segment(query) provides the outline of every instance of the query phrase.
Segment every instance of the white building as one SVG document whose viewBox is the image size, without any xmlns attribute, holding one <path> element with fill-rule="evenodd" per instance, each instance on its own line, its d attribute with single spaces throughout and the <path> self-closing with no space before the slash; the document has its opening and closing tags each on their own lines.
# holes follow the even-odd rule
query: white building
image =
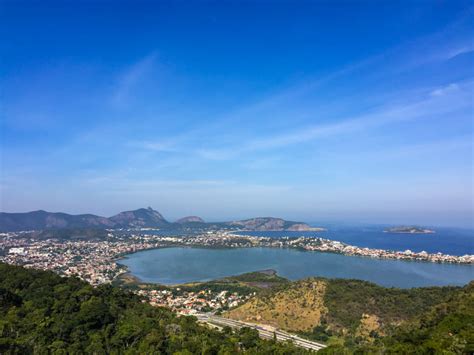
<svg viewBox="0 0 474 355">
<path fill-rule="evenodd" d="M 24 255 L 26 255 L 25 248 L 21 247 L 13 247 L 9 249 L 9 254 Z"/>
</svg>

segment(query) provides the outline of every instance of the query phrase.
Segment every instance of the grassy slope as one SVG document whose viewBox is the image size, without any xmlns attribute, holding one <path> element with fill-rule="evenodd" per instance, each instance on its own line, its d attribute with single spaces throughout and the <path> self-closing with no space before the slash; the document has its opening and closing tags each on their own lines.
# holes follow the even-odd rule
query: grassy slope
<svg viewBox="0 0 474 355">
<path fill-rule="evenodd" d="M 300 282 L 290 287 L 281 289 L 275 293 L 257 297 L 237 308 L 227 313 L 228 317 L 245 321 L 267 324 L 291 331 L 311 331 L 316 325 L 320 324 L 321 316 L 326 312 L 323 301 L 323 297 L 325 292 L 326 285 L 323 281 L 309 280 Z"/>
<path fill-rule="evenodd" d="M 258 296 L 245 304 L 225 314 L 231 318 L 269 324 L 294 332 L 299 332 L 312 339 L 327 341 L 331 344 L 342 344 L 353 349 L 359 346 L 382 346 L 381 338 L 388 342 L 396 334 L 406 334 L 401 331 L 409 326 L 413 327 L 414 321 L 420 317 L 445 312 L 449 318 L 453 312 L 453 298 L 459 297 L 465 302 L 472 294 L 472 285 L 464 288 L 450 287 L 441 287 L 406 289 L 384 288 L 368 282 L 353 280 L 313 278 L 292 283 L 279 288 L 272 293 Z M 462 327 L 470 318 L 457 319 L 458 326 Z M 445 336 L 449 329 L 447 328 L 442 330 Z M 467 333 L 460 337 L 466 339 Z M 414 334 L 410 330 L 407 334 Z"/>
</svg>

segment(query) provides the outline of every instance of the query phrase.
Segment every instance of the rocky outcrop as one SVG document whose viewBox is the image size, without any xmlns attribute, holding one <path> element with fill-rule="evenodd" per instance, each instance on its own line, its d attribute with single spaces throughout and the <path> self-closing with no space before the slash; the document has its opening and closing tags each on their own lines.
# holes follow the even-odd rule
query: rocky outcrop
<svg viewBox="0 0 474 355">
<path fill-rule="evenodd" d="M 111 221 L 114 222 L 116 227 L 133 228 L 154 228 L 166 226 L 169 224 L 159 212 L 154 210 L 150 207 L 146 208 L 148 209 L 143 208 L 136 210 L 132 211 L 128 211 L 122 212 L 110 218 Z"/>
<path fill-rule="evenodd" d="M 205 223 L 205 221 L 201 218 L 197 216 L 186 216 L 188 217 L 184 217 L 176 221 L 175 223 L 181 224 L 194 223 Z"/>
<path fill-rule="evenodd" d="M 240 228 L 251 231 L 311 231 L 316 229 L 304 223 L 300 222 L 287 221 L 283 219 L 279 218 L 267 217 L 260 217 L 256 218 L 229 222 L 227 224 L 231 226 Z"/>
</svg>

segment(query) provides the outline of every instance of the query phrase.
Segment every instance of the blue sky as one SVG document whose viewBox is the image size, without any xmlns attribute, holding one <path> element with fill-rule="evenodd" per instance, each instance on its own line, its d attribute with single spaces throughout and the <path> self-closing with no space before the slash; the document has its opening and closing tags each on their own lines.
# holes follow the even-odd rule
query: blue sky
<svg viewBox="0 0 474 355">
<path fill-rule="evenodd" d="M 1 98 L 0 105 L 1 161 L 1 211 L 46 210 L 111 215 L 125 209 L 152 206 L 170 219 L 195 213 L 211 221 L 269 215 L 312 222 L 332 220 L 389 223 L 411 223 L 473 227 L 473 168 L 474 8 L 470 1 L 401 1 L 221 2 L 185 1 L 171 2 L 48 2 L 0 1 Z"/>
</svg>

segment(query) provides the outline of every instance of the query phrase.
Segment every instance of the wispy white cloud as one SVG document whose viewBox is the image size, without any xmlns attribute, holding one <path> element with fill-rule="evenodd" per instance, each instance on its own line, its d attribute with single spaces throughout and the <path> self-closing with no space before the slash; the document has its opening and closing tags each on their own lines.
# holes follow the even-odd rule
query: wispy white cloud
<svg viewBox="0 0 474 355">
<path fill-rule="evenodd" d="M 124 107 L 128 105 L 133 93 L 133 91 L 138 84 L 150 71 L 155 63 L 157 57 L 157 53 L 152 53 L 139 60 L 123 72 L 119 77 L 111 99 L 113 105 L 120 107 Z"/>
<path fill-rule="evenodd" d="M 175 142 L 168 140 L 163 140 L 161 141 L 157 141 L 149 142 L 151 141 L 136 142 L 132 142 L 131 141 L 130 146 L 139 148 L 154 152 L 175 152 L 177 151 L 176 144 Z"/>
<path fill-rule="evenodd" d="M 464 108 L 473 107 L 472 100 L 473 81 L 466 83 L 454 83 L 438 88 L 416 101 L 381 108 L 371 113 L 356 117 L 344 117 L 334 123 L 319 125 L 306 126 L 288 133 L 274 135 L 247 141 L 240 141 L 238 145 L 231 147 L 222 147 L 215 149 L 200 149 L 195 152 L 204 159 L 224 160 L 230 159 L 241 154 L 262 150 L 274 149 L 296 144 L 301 144 L 318 139 L 328 138 L 333 136 L 357 132 L 405 121 L 409 121 L 450 112 Z"/>
<path fill-rule="evenodd" d="M 253 139 L 241 137 L 239 144 L 230 144 L 222 139 L 222 131 L 234 125 L 236 127 L 251 126 L 262 117 L 272 117 L 275 113 L 288 112 L 286 116 L 291 116 L 293 111 L 298 107 L 299 112 L 306 111 L 305 116 L 313 117 L 315 122 L 323 118 L 320 108 L 308 106 L 300 108 L 298 98 L 307 95 L 320 96 L 328 85 L 350 76 L 363 74 L 364 78 L 370 78 L 374 82 L 385 80 L 387 76 L 397 76 L 423 66 L 448 60 L 456 56 L 473 50 L 472 39 L 464 37 L 457 38 L 459 23 L 454 23 L 439 32 L 400 45 L 323 75 L 287 85 L 278 91 L 270 93 L 258 100 L 217 116 L 208 118 L 199 126 L 175 137 L 168 138 L 167 142 L 148 140 L 141 144 L 142 148 L 150 151 L 189 152 L 207 160 L 226 160 L 252 151 L 272 149 L 311 141 L 317 138 L 322 138 L 370 128 L 399 121 L 414 119 L 430 112 L 434 112 L 436 103 L 430 98 L 424 98 L 417 102 L 409 102 L 406 98 L 411 87 L 391 100 L 393 104 L 380 107 L 378 111 L 356 117 L 341 117 L 334 123 L 293 127 L 289 133 L 274 134 Z M 433 89 L 431 93 L 433 97 L 444 96 L 459 90 L 458 84 L 453 83 L 446 86 Z M 456 107 L 457 99 L 453 98 L 452 102 L 437 103 L 442 106 L 438 112 L 445 112 Z M 333 109 L 340 104 L 334 103 Z M 465 18 L 470 18 L 472 14 L 468 14 Z M 390 94 L 381 92 L 381 96 Z M 465 99 L 465 91 L 461 96 Z M 355 97 L 361 93 L 354 93 Z M 423 49 L 423 55 L 419 54 Z"/>
<path fill-rule="evenodd" d="M 471 41 L 471 43 L 467 43 L 459 45 L 458 47 L 450 48 L 447 52 L 445 56 L 445 60 L 449 60 L 458 56 L 465 54 L 470 53 L 474 51 L 474 45 Z"/>
<path fill-rule="evenodd" d="M 437 88 L 431 92 L 431 95 L 434 96 L 442 96 L 459 90 L 459 85 L 456 83 L 452 83 L 445 86 Z"/>
<path fill-rule="evenodd" d="M 407 162 L 414 159 L 420 161 L 420 167 L 426 158 L 439 157 L 443 154 L 450 154 L 454 151 L 465 150 L 472 150 L 474 147 L 474 143 L 471 135 L 465 135 L 444 139 L 438 139 L 427 142 L 414 143 L 410 142 L 394 146 L 387 145 L 375 150 L 371 149 L 367 151 L 357 151 L 353 152 L 341 151 L 325 154 L 326 161 L 331 161 L 335 164 L 347 164 L 351 163 L 360 164 L 360 162 L 365 162 L 373 165 L 385 162 Z"/>
</svg>

